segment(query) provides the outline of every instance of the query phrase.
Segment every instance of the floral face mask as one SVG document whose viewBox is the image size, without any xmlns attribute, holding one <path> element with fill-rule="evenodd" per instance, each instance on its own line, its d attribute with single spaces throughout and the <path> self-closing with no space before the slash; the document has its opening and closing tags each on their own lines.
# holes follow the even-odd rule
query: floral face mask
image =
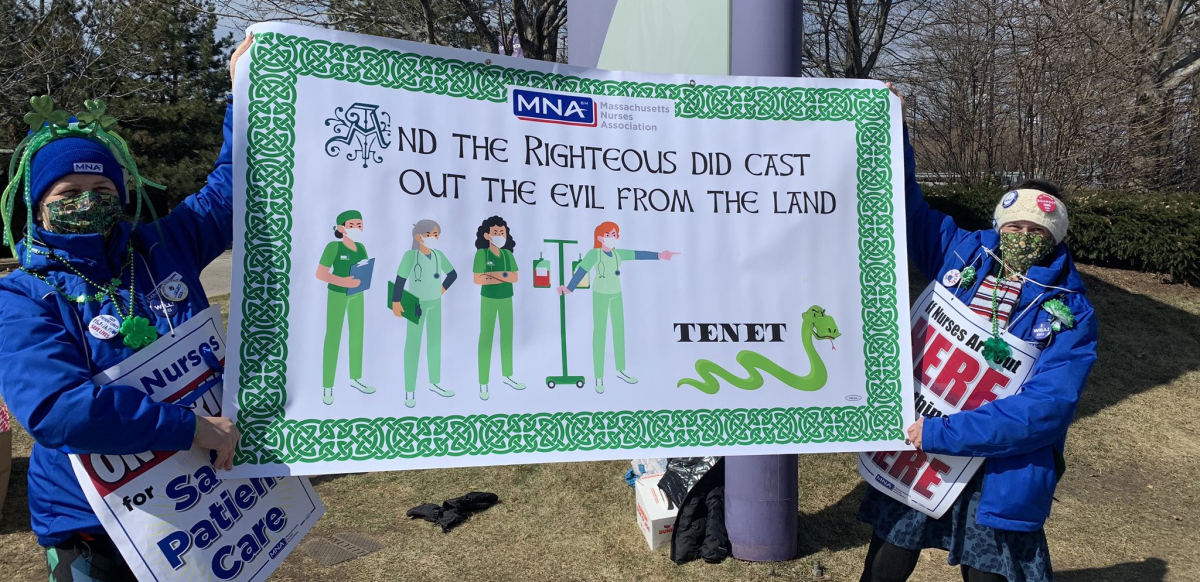
<svg viewBox="0 0 1200 582">
<path fill-rule="evenodd" d="M 119 196 L 116 192 L 101 192 L 88 190 L 78 195 L 46 203 L 47 218 L 52 232 L 66 234 L 107 234 L 115 224 L 122 220 L 124 216 Z"/>
<path fill-rule="evenodd" d="M 1049 237 L 1039 233 L 1025 232 L 1012 232 L 1010 233 L 1000 233 L 1000 247 L 1001 257 L 1005 265 L 1010 269 L 1003 274 L 1007 277 L 1025 275 L 1031 267 L 1037 264 L 1051 253 L 1054 247 L 1053 241 Z"/>
</svg>

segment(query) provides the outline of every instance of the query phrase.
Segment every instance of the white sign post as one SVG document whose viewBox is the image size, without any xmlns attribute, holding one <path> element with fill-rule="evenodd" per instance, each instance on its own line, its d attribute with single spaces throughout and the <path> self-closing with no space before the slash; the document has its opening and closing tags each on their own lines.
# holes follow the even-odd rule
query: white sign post
<svg viewBox="0 0 1200 582">
<path fill-rule="evenodd" d="M 234 473 L 250 476 L 692 455 L 862 451 L 903 447 L 903 425 L 912 410 L 907 317 L 900 102 L 877 81 L 662 75 L 594 70 L 283 24 L 262 24 L 235 86 L 235 230 L 230 365 L 241 391 L 225 395 L 244 435 Z"/>
</svg>

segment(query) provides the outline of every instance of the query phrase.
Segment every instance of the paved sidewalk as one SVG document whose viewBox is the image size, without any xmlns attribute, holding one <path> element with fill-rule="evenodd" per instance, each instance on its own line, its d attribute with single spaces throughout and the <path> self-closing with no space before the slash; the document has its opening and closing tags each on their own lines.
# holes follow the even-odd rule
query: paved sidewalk
<svg viewBox="0 0 1200 582">
<path fill-rule="evenodd" d="M 231 292 L 232 251 L 226 251 L 206 268 L 201 275 L 201 282 L 207 295 L 211 297 L 228 294 Z"/>
</svg>

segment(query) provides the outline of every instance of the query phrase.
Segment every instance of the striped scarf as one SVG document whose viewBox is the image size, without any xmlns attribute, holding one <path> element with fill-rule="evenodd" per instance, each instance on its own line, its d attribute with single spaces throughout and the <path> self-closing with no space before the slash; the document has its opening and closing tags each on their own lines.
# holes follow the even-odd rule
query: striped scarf
<svg viewBox="0 0 1200 582">
<path fill-rule="evenodd" d="M 1001 280 L 996 294 L 997 298 L 997 311 L 996 315 L 1001 328 L 1006 329 L 1010 318 L 1019 300 L 1021 285 L 1021 281 Z M 975 313 L 990 321 L 992 316 L 992 307 L 993 291 L 997 284 L 997 278 L 993 275 L 988 275 L 980 285 L 969 304 L 969 308 Z"/>
</svg>

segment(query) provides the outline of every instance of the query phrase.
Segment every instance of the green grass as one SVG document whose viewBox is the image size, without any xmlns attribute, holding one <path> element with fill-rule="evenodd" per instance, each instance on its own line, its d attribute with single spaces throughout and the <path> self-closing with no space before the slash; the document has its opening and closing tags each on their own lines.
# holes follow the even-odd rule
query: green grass
<svg viewBox="0 0 1200 582">
<path fill-rule="evenodd" d="M 387 546 L 371 556 L 327 568 L 295 551 L 272 579 L 302 582 L 330 580 L 447 582 L 468 580 L 559 581 L 683 581 L 808 580 L 812 562 L 820 559 L 832 581 L 857 581 L 870 531 L 853 519 L 865 486 L 855 472 L 853 454 L 801 456 L 800 461 L 800 558 L 782 564 L 754 564 L 731 560 L 719 565 L 672 565 L 664 550 L 649 552 L 634 523 L 633 492 L 621 479 L 626 462 L 560 464 L 362 474 L 313 478 L 317 490 L 329 509 L 312 535 L 352 531 L 373 535 Z M 1100 321 L 1100 356 L 1069 436 L 1066 472 L 1047 531 L 1058 582 L 1200 581 L 1200 550 L 1196 532 L 1200 522 L 1200 419 L 1194 404 L 1200 393 L 1200 290 L 1163 283 L 1152 275 L 1082 266 Z M 45 579 L 43 558 L 29 530 L 24 482 L 14 482 L 0 528 L 0 578 L 17 581 Z M 493 491 L 503 503 L 477 516 L 448 535 L 426 522 L 406 520 L 404 510 L 421 503 L 441 501 L 474 490 Z M 945 552 L 926 551 L 912 581 L 958 582 L 958 569 L 945 566 Z M 30 441 L 20 430 L 15 438 L 15 477 L 23 481 Z"/>
</svg>

